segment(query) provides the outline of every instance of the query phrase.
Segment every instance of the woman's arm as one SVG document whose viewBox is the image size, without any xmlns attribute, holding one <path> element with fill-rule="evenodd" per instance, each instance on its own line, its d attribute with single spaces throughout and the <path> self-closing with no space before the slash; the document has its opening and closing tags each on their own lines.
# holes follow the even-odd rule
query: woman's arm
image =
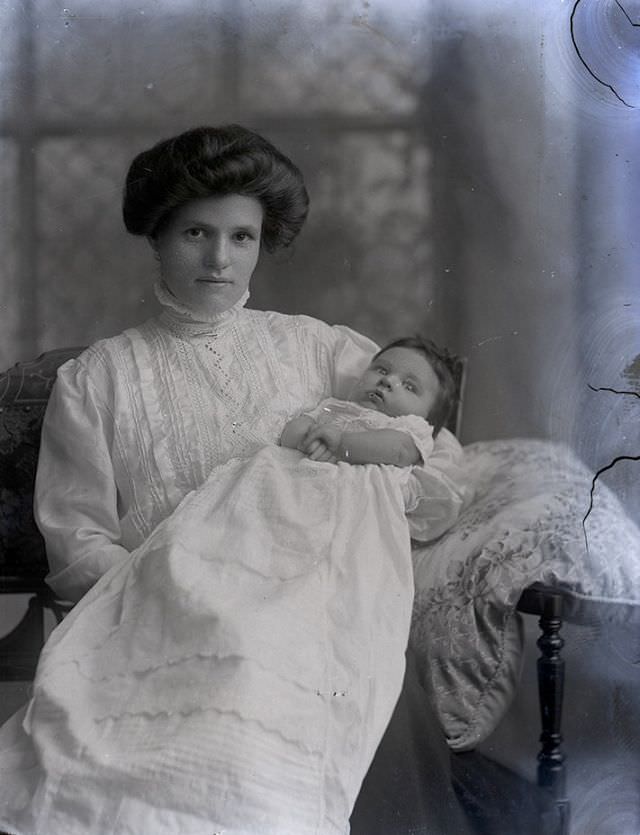
<svg viewBox="0 0 640 835">
<path fill-rule="evenodd" d="M 129 557 L 128 551 L 120 545 L 121 530 L 117 507 L 117 493 L 111 457 L 114 426 L 113 418 L 93 387 L 86 371 L 78 361 L 72 361 L 61 368 L 50 398 L 43 425 L 41 446 L 36 480 L 34 509 L 37 524 L 44 538 L 50 571 L 46 581 L 61 598 L 76 602 L 111 566 Z"/>
<path fill-rule="evenodd" d="M 329 424 L 323 424 L 311 428 L 304 438 L 299 448 L 313 460 L 330 461 L 342 461 L 352 464 L 387 464 L 403 467 L 418 464 L 422 459 L 416 444 L 408 433 L 393 429 L 381 429 L 361 431 L 344 432 Z"/>
<path fill-rule="evenodd" d="M 329 388 L 326 394 L 341 399 L 349 399 L 353 386 L 378 350 L 378 346 L 372 340 L 348 327 L 341 325 L 328 326 L 321 322 L 322 327 L 319 333 L 327 363 Z"/>
</svg>

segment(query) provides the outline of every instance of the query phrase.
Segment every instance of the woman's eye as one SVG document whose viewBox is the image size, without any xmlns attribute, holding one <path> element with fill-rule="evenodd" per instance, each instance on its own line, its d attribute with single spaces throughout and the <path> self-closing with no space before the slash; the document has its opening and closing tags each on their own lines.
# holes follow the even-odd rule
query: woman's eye
<svg viewBox="0 0 640 835">
<path fill-rule="evenodd" d="M 243 243 L 253 239 L 250 233 L 246 231 L 239 231 L 235 233 L 234 238 L 238 243 Z"/>
<path fill-rule="evenodd" d="M 186 234 L 188 238 L 193 239 L 199 239 L 204 233 L 202 229 L 197 227 L 193 227 L 186 230 Z"/>
</svg>

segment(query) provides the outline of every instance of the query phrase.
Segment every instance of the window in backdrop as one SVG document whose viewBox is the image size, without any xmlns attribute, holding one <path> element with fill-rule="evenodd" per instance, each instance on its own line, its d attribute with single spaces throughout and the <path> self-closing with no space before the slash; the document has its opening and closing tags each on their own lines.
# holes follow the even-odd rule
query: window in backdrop
<svg viewBox="0 0 640 835">
<path fill-rule="evenodd" d="M 198 0 L 96 3 L 92 0 L 65 5 L 55 0 L 25 0 L 20 4 L 2 4 L 0 11 L 3 57 L 0 67 L 0 157 L 3 315 L 6 319 L 0 349 L 2 367 L 51 347 L 87 343 L 137 322 L 153 311 L 150 289 L 153 267 L 144 243 L 126 236 L 120 218 L 121 185 L 131 156 L 150 143 L 197 124 L 238 121 L 262 131 L 290 154 L 305 173 L 312 199 L 311 217 L 292 254 L 264 258 L 255 279 L 251 305 L 305 313 L 348 324 L 380 339 L 424 327 L 433 303 L 429 250 L 429 155 L 420 94 L 429 72 L 424 3 L 408 4 L 399 16 L 386 4 L 372 12 L 366 3 L 335 0 L 254 4 L 247 0 L 214 3 Z"/>
</svg>

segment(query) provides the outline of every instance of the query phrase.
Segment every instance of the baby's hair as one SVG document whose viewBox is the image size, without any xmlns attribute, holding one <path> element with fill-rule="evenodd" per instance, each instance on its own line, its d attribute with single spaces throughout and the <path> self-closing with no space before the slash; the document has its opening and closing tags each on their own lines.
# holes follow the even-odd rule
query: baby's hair
<svg viewBox="0 0 640 835">
<path fill-rule="evenodd" d="M 174 210 L 194 199 L 238 194 L 256 198 L 263 207 L 262 241 L 266 250 L 271 252 L 292 242 L 304 224 L 308 210 L 308 196 L 300 170 L 269 141 L 252 130 L 234 124 L 217 127 L 198 127 L 158 143 L 137 155 L 131 164 L 127 175 L 123 200 L 123 218 L 127 230 L 134 235 L 155 236 Z"/>
<path fill-rule="evenodd" d="M 433 427 L 433 437 L 437 435 L 441 428 L 446 425 L 457 402 L 457 386 L 450 367 L 453 362 L 453 358 L 449 352 L 437 346 L 432 340 L 417 335 L 413 337 L 400 338 L 386 345 L 375 355 L 374 359 L 380 356 L 390 349 L 396 347 L 402 347 L 414 350 L 422 354 L 429 362 L 439 382 L 439 388 L 437 397 L 426 418 Z"/>
</svg>

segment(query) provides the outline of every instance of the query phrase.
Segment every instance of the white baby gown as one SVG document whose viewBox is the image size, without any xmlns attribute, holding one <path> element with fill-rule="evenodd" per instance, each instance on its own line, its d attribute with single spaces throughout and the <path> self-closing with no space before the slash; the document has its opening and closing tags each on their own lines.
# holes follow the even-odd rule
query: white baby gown
<svg viewBox="0 0 640 835">
<path fill-rule="evenodd" d="M 10 798 L 11 813 L 0 810 L 0 825 L 21 835 L 343 835 L 361 783 L 391 715 L 401 688 L 413 597 L 410 537 L 404 510 L 415 505 L 419 491 L 410 468 L 319 463 L 271 443 L 247 459 L 235 458 L 213 470 L 126 560 L 110 567 L 53 633 L 44 650 L 22 729 L 19 714 L 3 729 L 0 801 Z M 430 426 L 418 417 L 393 418 L 331 399 L 314 411 L 351 429 L 393 427 L 410 433 L 427 463 L 433 448 Z M 11 762 L 11 733 L 16 737 Z"/>
</svg>

